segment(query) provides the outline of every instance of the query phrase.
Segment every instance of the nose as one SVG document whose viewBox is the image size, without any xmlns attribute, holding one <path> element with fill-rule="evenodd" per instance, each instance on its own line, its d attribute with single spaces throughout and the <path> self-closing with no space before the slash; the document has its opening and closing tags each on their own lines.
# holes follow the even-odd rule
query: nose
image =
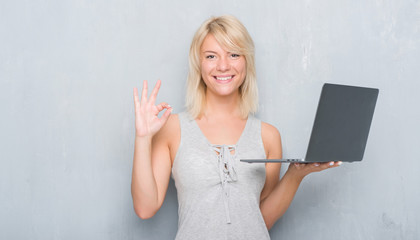
<svg viewBox="0 0 420 240">
<path fill-rule="evenodd" d="M 230 70 L 230 64 L 229 59 L 226 58 L 226 57 L 223 57 L 219 58 L 219 59 L 217 63 L 217 70 L 223 72 Z"/>
</svg>

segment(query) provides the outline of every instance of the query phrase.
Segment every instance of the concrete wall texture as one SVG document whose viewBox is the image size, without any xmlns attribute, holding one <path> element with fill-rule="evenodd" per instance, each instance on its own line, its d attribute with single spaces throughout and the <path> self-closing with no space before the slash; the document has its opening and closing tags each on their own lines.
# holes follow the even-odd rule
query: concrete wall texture
<svg viewBox="0 0 420 240">
<path fill-rule="evenodd" d="M 321 87 L 326 82 L 380 88 L 380 93 L 364 159 L 361 163 L 344 164 L 339 168 L 308 176 L 303 182 L 290 208 L 270 231 L 272 239 L 420 239 L 419 187 L 420 153 L 420 93 L 420 0 L 379 0 L 261 1 L 244 0 L 118 1 L 85 1 L 17 0 L 0 2 L 0 239 L 174 239 L 177 227 L 177 208 L 176 191 L 172 181 L 164 205 L 155 217 L 149 220 L 140 220 L 133 212 L 130 189 L 134 134 L 134 119 L 132 89 L 146 79 L 153 84 L 160 78 L 163 82 L 157 101 L 168 101 L 177 113 L 184 110 L 185 81 L 188 69 L 188 49 L 194 32 L 203 21 L 213 15 L 231 14 L 240 19 L 248 29 L 255 42 L 260 98 L 259 118 L 276 126 L 282 134 L 285 157 L 303 156 L 307 145 Z"/>
</svg>

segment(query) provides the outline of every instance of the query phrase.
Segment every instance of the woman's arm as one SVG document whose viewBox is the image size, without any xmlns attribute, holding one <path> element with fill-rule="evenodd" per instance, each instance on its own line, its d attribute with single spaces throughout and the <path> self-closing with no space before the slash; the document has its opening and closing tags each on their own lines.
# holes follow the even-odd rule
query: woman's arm
<svg viewBox="0 0 420 240">
<path fill-rule="evenodd" d="M 134 89 L 135 117 L 136 134 L 132 174 L 132 180 L 131 189 L 133 201 L 133 205 L 136 213 L 140 218 L 144 219 L 152 217 L 159 209 L 163 202 L 169 182 L 171 167 L 171 161 L 169 148 L 170 128 L 166 127 L 167 123 L 175 121 L 167 121 L 171 111 L 170 105 L 163 103 L 155 105 L 155 101 L 160 85 L 160 81 L 158 81 L 149 99 L 147 99 L 147 82 L 144 81 L 141 99 L 139 98 L 137 89 Z M 166 109 L 161 118 L 158 118 L 158 113 Z"/>
<path fill-rule="evenodd" d="M 294 164 L 290 164 L 288 169 L 279 182 L 280 163 L 276 163 L 266 164 L 266 182 L 261 195 L 260 209 L 268 229 L 270 229 L 274 224 L 286 211 L 290 205 L 299 186 L 304 177 L 310 173 L 324 170 L 325 169 L 338 166 L 341 163 L 327 162 L 329 163 Z M 264 145 L 268 159 L 282 158 L 281 138 L 277 129 L 273 126 L 263 122 L 262 127 L 262 136 Z"/>
</svg>

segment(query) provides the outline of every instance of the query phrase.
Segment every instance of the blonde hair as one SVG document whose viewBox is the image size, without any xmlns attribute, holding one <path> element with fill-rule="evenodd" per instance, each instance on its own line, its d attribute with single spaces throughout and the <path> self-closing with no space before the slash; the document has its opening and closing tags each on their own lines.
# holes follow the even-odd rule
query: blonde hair
<svg viewBox="0 0 420 240">
<path fill-rule="evenodd" d="M 189 71 L 187 83 L 186 106 L 187 110 L 193 118 L 197 118 L 203 114 L 206 98 L 206 86 L 201 76 L 200 52 L 201 46 L 205 38 L 208 34 L 212 34 L 216 38 L 217 42 L 229 50 L 244 56 L 246 63 L 246 77 L 239 89 L 240 99 L 239 109 L 242 117 L 246 118 L 249 114 L 253 114 L 257 111 L 258 105 L 258 91 L 256 79 L 256 74 L 254 56 L 254 43 L 248 32 L 242 23 L 236 17 L 224 15 L 226 16 L 212 17 L 204 22 L 197 31 L 194 36 L 191 45 L 189 55 Z"/>
</svg>

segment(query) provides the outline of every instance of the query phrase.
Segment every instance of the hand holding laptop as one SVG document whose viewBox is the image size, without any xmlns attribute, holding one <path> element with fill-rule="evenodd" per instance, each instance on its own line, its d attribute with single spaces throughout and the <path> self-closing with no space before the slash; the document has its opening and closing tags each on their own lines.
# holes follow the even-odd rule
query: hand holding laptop
<svg viewBox="0 0 420 240">
<path fill-rule="evenodd" d="M 318 172 L 331 168 L 337 167 L 341 165 L 343 163 L 340 161 L 335 162 L 331 161 L 332 162 L 316 163 L 294 163 L 290 164 L 288 170 L 291 174 L 298 175 L 302 178 L 311 173 Z"/>
</svg>

